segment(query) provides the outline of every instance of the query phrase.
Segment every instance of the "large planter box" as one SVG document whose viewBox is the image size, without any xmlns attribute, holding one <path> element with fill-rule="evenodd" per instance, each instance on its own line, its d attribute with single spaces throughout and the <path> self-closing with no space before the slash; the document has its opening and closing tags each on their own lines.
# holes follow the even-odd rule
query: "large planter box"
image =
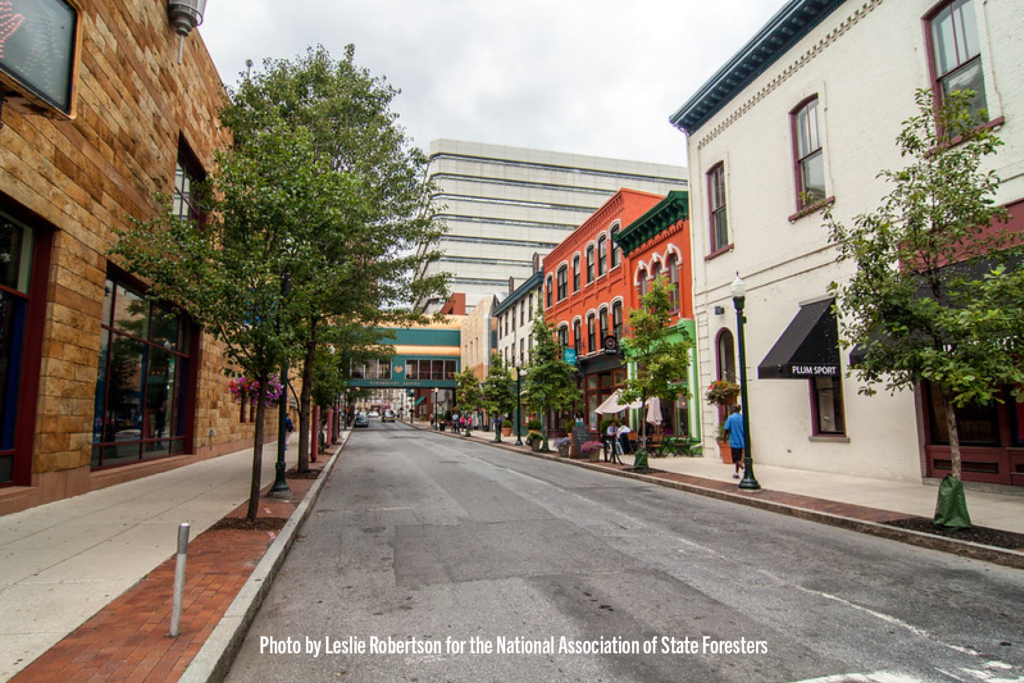
<svg viewBox="0 0 1024 683">
<path fill-rule="evenodd" d="M 501 431 L 503 437 L 510 437 L 512 433 L 512 428 L 510 427 L 503 427 L 502 426 Z"/>
</svg>

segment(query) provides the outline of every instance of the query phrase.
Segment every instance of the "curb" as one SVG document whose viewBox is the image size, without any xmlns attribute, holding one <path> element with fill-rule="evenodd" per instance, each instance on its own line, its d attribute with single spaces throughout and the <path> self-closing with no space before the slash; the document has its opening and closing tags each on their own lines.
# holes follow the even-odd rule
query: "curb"
<svg viewBox="0 0 1024 683">
<path fill-rule="evenodd" d="M 279 569 L 296 539 L 298 530 L 309 515 L 324 484 L 351 435 L 351 430 L 342 434 L 342 440 L 316 480 L 258 564 L 200 650 L 179 679 L 179 683 L 219 683 L 227 674 L 258 611 L 271 587 Z"/>
<path fill-rule="evenodd" d="M 1024 551 L 1012 550 L 944 537 L 878 523 L 757 498 L 757 492 L 745 494 L 725 492 L 683 482 L 674 481 L 657 476 L 607 468 L 584 461 L 567 459 L 493 442 L 476 440 L 477 443 L 492 446 L 510 452 L 601 472 L 683 491 L 728 502 L 741 504 L 758 509 L 897 541 L 937 551 L 1017 569 L 1024 569 Z M 435 432 L 454 438 L 460 437 L 442 432 Z"/>
</svg>

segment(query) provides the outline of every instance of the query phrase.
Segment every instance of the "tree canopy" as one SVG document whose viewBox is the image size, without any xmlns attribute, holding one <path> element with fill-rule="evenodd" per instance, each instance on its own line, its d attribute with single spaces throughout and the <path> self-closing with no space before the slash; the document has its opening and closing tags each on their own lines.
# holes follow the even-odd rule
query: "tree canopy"
<svg viewBox="0 0 1024 683">
<path fill-rule="evenodd" d="M 967 405 L 1002 402 L 1007 392 L 1019 399 L 1024 380 L 1024 269 L 1017 267 L 1022 257 L 1019 237 L 1003 224 L 1008 214 L 994 202 L 999 179 L 994 171 L 983 169 L 985 158 L 996 153 L 1002 143 L 984 121 L 969 114 L 970 92 L 955 92 L 945 97 L 947 103 L 936 112 L 930 90 L 917 92 L 918 114 L 905 122 L 897 140 L 902 156 L 911 160 L 905 168 L 880 172 L 890 189 L 877 210 L 856 216 L 851 225 L 842 224 L 826 211 L 826 223 L 841 262 L 851 262 L 856 269 L 848 281 L 835 284 L 844 343 L 861 347 L 863 358 L 853 370 L 864 383 L 863 392 L 873 393 L 879 384 L 892 392 L 907 388 L 933 388 L 941 398 L 951 448 L 952 476 L 959 480 L 961 469 L 956 410 Z"/>
</svg>

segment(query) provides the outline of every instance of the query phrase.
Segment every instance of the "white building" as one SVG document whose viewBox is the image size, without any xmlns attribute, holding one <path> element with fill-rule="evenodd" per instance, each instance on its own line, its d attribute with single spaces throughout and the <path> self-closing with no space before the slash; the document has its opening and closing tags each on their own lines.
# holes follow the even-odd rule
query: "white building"
<svg viewBox="0 0 1024 683">
<path fill-rule="evenodd" d="M 537 258 L 536 271 L 517 287 L 509 287 L 512 291 L 499 303 L 494 307 L 491 313 L 496 323 L 497 351 L 507 367 L 523 367 L 529 363 L 533 345 L 531 333 L 534 315 L 541 300 L 544 274 Z M 514 284 L 515 280 L 511 278 L 510 283 Z"/>
<path fill-rule="evenodd" d="M 829 312 L 828 283 L 848 277 L 852 266 L 837 267 L 818 208 L 829 202 L 838 220 L 849 224 L 855 215 L 876 209 L 887 190 L 876 176 L 880 170 L 907 166 L 894 143 L 904 120 L 916 114 L 915 90 L 970 87 L 981 92 L 991 121 L 1006 144 L 991 162 L 1003 179 L 998 199 L 1014 214 L 1017 228 L 1024 224 L 1024 127 L 1014 114 L 1024 116 L 1024 83 L 1019 66 L 1024 58 L 1024 16 L 1019 3 L 976 0 L 790 0 L 750 42 L 715 74 L 670 120 L 687 134 L 698 346 L 704 383 L 735 372 L 737 329 L 729 287 L 738 272 L 748 286 L 746 340 L 752 446 L 755 462 L 905 481 L 945 475 L 948 458 L 931 401 L 911 394 L 860 396 L 856 380 L 844 377 L 850 359 L 836 344 L 836 322 Z M 1024 414 L 1013 403 L 974 414 L 976 441 L 964 449 L 964 480 L 1024 485 Z M 707 443 L 717 427 L 714 413 L 705 410 Z M 805 190 L 816 197 L 815 205 L 804 207 L 800 197 Z"/>
<path fill-rule="evenodd" d="M 532 276 L 532 260 L 534 253 L 546 254 L 622 187 L 662 194 L 686 188 L 686 169 L 675 166 L 441 139 L 430 144 L 428 176 L 438 187 L 433 199 L 448 230 L 438 246 L 444 253 L 443 259 L 427 266 L 424 275 L 451 272 L 450 290 L 465 293 L 468 313 L 482 297 L 504 289 L 510 276 L 521 282 Z M 443 301 L 419 302 L 430 312 L 437 310 Z"/>
</svg>

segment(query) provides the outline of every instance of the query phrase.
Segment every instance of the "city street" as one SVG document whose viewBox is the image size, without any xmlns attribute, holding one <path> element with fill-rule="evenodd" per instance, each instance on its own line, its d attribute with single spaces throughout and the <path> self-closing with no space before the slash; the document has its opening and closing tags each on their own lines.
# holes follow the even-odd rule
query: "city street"
<svg viewBox="0 0 1024 683">
<path fill-rule="evenodd" d="M 1024 681 L 1024 572 L 948 555 L 440 435 L 374 420 L 353 434 L 251 628 L 227 681 L 738 681 Z"/>
</svg>

